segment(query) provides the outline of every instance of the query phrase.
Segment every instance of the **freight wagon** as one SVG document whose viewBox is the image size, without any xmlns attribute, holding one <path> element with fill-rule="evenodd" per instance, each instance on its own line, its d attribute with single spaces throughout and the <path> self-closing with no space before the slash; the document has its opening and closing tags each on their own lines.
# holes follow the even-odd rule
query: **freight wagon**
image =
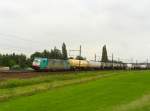
<svg viewBox="0 0 150 111">
<path fill-rule="evenodd" d="M 70 67 L 72 69 L 87 69 L 89 64 L 87 60 L 80 60 L 72 59 L 67 60 L 69 61 Z"/>
<path fill-rule="evenodd" d="M 91 61 L 89 61 L 88 64 L 88 68 L 91 69 L 101 69 L 101 62 Z"/>
</svg>

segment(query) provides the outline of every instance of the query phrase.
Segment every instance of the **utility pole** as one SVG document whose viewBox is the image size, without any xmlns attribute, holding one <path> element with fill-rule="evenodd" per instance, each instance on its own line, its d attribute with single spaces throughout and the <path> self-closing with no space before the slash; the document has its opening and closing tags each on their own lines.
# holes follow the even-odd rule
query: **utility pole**
<svg viewBox="0 0 150 111">
<path fill-rule="evenodd" d="M 82 48 L 80 44 L 79 55 L 81 58 L 81 54 Z M 79 69 L 81 65 L 81 60 L 79 60 Z"/>
<path fill-rule="evenodd" d="M 80 44 L 80 48 L 77 50 L 69 50 L 69 53 L 72 52 L 79 52 L 79 57 L 80 55 L 79 59 L 81 57 L 82 51 L 82 46 Z M 81 65 L 81 60 L 79 60 L 79 69 Z M 69 54 L 69 55 L 70 55 L 71 54 Z"/>
<path fill-rule="evenodd" d="M 114 70 L 114 64 L 113 66 L 114 60 L 114 56 L 112 52 L 112 67 Z"/>
<path fill-rule="evenodd" d="M 119 64 L 120 60 L 118 57 L 118 62 Z"/>
<path fill-rule="evenodd" d="M 138 67 L 138 60 L 136 60 L 136 70 Z"/>
<path fill-rule="evenodd" d="M 136 60 L 136 66 L 138 64 L 138 60 Z"/>
<path fill-rule="evenodd" d="M 119 66 L 121 66 L 120 59 L 121 58 L 118 58 L 118 62 Z"/>
<path fill-rule="evenodd" d="M 149 62 L 147 57 L 147 70 L 149 66 L 148 62 Z"/>
<path fill-rule="evenodd" d="M 82 49 L 81 44 L 79 50 L 69 50 L 69 56 L 71 52 L 79 52 L 79 54 L 80 58 L 82 53 Z"/>
<path fill-rule="evenodd" d="M 81 54 L 82 48 L 80 44 L 79 54 L 80 58 L 81 56 L 82 52 Z"/>
<path fill-rule="evenodd" d="M 95 63 L 97 59 L 97 57 L 96 53 L 94 57 L 95 57 Z"/>
<path fill-rule="evenodd" d="M 133 58 L 131 58 L 131 62 L 133 65 Z"/>
</svg>

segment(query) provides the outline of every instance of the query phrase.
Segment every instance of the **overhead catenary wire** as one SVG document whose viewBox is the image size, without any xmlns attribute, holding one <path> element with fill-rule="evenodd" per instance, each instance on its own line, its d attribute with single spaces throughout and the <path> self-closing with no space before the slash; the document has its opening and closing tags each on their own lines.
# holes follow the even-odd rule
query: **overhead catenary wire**
<svg viewBox="0 0 150 111">
<path fill-rule="evenodd" d="M 6 41 L 6 38 L 10 38 L 9 39 L 14 40 L 15 39 L 20 40 L 26 42 L 27 42 L 38 45 L 41 44 L 45 44 L 45 42 L 43 42 L 31 39 L 22 37 L 23 36 L 16 35 L 14 34 L 10 34 L 0 33 L 1 38 L 2 37 L 6 37 L 2 39 L 5 39 Z M 7 39 L 7 40 L 8 40 L 8 39 Z"/>
<path fill-rule="evenodd" d="M 2 50 L 5 50 L 3 49 L 7 50 L 11 50 L 13 52 L 17 51 L 15 50 L 20 51 L 27 51 L 30 52 L 28 51 L 33 52 L 33 50 L 36 50 L 32 48 L 22 47 L 19 46 L 19 49 L 17 45 L 11 44 L 1 43 L 0 45 Z M 6 48 L 6 46 L 7 46 L 7 47 Z M 13 51 L 14 50 L 16 51 Z"/>
<path fill-rule="evenodd" d="M 14 53 L 16 50 L 22 50 L 27 52 L 32 51 L 32 52 L 35 51 L 39 50 L 37 51 L 42 50 L 39 48 L 42 48 L 40 47 L 44 45 L 42 44 L 47 45 L 44 43 L 39 41 L 35 41 L 30 39 L 28 39 L 12 34 L 10 34 L 0 33 L 0 38 L 1 40 L 5 40 L 8 42 L 6 43 L 1 43 L 0 45 L 4 48 L 2 49 L 6 48 L 4 49 L 9 50 L 11 47 L 11 49 L 15 49 Z M 23 41 L 24 42 L 24 46 L 22 46 L 21 42 L 19 43 L 17 43 L 18 41 Z M 6 47 L 7 45 L 7 49 Z M 37 48 L 38 46 L 38 50 Z"/>
</svg>

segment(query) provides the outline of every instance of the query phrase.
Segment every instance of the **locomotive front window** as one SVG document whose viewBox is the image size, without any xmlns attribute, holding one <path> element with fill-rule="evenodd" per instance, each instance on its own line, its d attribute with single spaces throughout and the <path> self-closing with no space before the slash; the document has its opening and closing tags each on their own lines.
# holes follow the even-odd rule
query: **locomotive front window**
<svg viewBox="0 0 150 111">
<path fill-rule="evenodd" d="M 43 60 L 43 63 L 46 63 L 46 60 Z"/>
<path fill-rule="evenodd" d="M 40 62 L 40 60 L 36 60 L 33 62 L 38 63 Z"/>
</svg>

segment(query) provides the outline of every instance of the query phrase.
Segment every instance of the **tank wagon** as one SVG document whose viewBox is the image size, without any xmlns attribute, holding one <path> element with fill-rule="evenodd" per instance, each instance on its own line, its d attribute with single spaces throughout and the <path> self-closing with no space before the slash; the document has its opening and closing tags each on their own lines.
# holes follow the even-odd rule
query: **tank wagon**
<svg viewBox="0 0 150 111">
<path fill-rule="evenodd" d="M 101 62 L 93 61 L 89 61 L 88 64 L 88 68 L 91 69 L 96 69 L 94 70 L 98 69 L 101 69 L 102 67 L 102 66 Z"/>
<path fill-rule="evenodd" d="M 69 61 L 70 69 L 74 70 L 77 69 L 84 69 L 82 70 L 88 69 L 89 64 L 87 60 L 80 60 L 72 59 L 67 60 Z"/>
<path fill-rule="evenodd" d="M 113 63 L 113 64 L 110 62 L 107 63 L 103 62 L 92 61 L 84 60 L 79 60 L 73 59 L 65 60 L 55 59 L 39 58 L 35 58 L 32 65 L 35 70 L 40 71 L 60 71 L 75 70 L 91 70 L 95 69 L 93 70 L 108 69 L 125 69 L 126 67 L 127 66 L 123 63 Z"/>
</svg>

